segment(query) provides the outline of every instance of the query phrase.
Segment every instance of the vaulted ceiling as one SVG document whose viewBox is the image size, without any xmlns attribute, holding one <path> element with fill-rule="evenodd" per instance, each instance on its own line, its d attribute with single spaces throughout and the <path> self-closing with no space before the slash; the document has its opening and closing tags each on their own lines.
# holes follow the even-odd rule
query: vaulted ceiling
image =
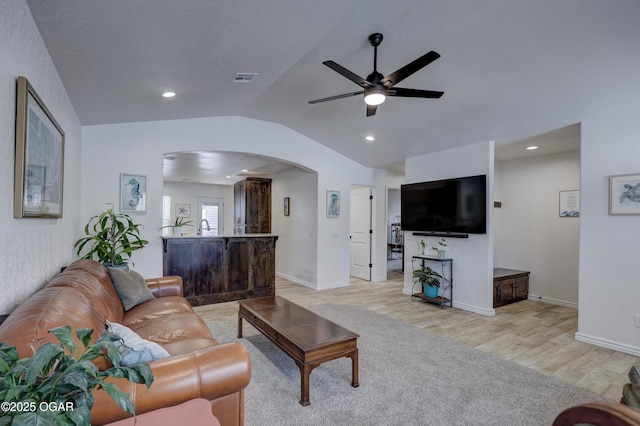
<svg viewBox="0 0 640 426">
<path fill-rule="evenodd" d="M 366 166 L 386 168 L 408 157 L 457 146 L 492 140 L 499 146 L 580 122 L 592 110 L 594 104 L 625 95 L 625 82 L 639 78 L 640 4 L 637 0 L 323 0 L 270 1 L 256 0 L 112 0 L 108 1 L 26 0 L 83 125 L 236 115 L 283 124 Z M 367 117 L 361 95 L 313 105 L 307 101 L 359 90 L 358 86 L 321 63 L 330 59 L 365 78 L 373 69 L 373 49 L 366 38 L 376 31 L 385 36 L 378 50 L 378 70 L 385 76 L 427 52 L 434 49 L 442 56 L 397 86 L 445 91 L 441 99 L 388 98 L 373 117 Z M 231 83 L 236 73 L 258 73 L 251 83 Z M 167 100 L 160 95 L 169 89 L 177 95 Z M 364 141 L 367 134 L 375 137 L 373 142 Z"/>
</svg>

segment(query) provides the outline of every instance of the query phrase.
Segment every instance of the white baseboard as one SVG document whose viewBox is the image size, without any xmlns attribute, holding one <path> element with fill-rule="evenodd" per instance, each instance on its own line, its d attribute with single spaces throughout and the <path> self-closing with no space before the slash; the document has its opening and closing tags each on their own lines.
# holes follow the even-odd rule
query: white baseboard
<svg viewBox="0 0 640 426">
<path fill-rule="evenodd" d="M 311 283 L 304 281 L 292 276 L 290 276 L 286 274 L 278 272 L 277 271 L 275 275 L 279 277 L 295 283 L 315 290 L 316 286 Z"/>
<path fill-rule="evenodd" d="M 495 309 L 487 309 L 461 303 L 453 301 L 453 307 L 467 311 L 475 313 L 486 316 L 495 316 L 496 312 L 495 313 Z"/>
<path fill-rule="evenodd" d="M 574 334 L 575 340 L 614 350 L 636 356 L 640 356 L 640 347 L 632 346 L 625 344 L 601 338 L 578 332 Z"/>
<path fill-rule="evenodd" d="M 350 282 L 342 282 L 317 285 L 308 282 L 286 274 L 278 272 L 276 272 L 276 276 L 286 279 L 295 283 L 309 288 L 315 290 L 325 290 L 339 288 L 348 287 Z"/>
<path fill-rule="evenodd" d="M 578 309 L 578 304 L 576 303 L 568 302 L 561 300 L 549 298 L 546 297 L 529 294 L 527 299 L 531 300 L 538 301 L 546 303 L 558 305 L 571 308 Z"/>
</svg>

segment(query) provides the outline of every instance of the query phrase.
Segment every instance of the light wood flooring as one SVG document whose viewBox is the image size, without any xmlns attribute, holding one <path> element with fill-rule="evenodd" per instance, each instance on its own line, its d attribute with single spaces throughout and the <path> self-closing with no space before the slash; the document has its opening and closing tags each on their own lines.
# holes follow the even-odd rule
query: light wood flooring
<svg viewBox="0 0 640 426">
<path fill-rule="evenodd" d="M 640 358 L 627 354 L 576 341 L 573 334 L 577 331 L 577 309 L 529 300 L 523 301 L 497 308 L 495 317 L 488 317 L 453 308 L 442 308 L 420 301 L 411 301 L 410 296 L 402 294 L 402 275 L 395 273 L 385 282 L 370 282 L 352 278 L 349 287 L 329 290 L 316 291 L 280 278 L 276 278 L 276 293 L 302 306 L 309 306 L 325 303 L 342 304 L 362 307 L 428 330 L 543 373 L 577 385 L 616 400 L 620 399 L 623 385 L 628 382 L 628 372 L 631 366 L 640 364 Z M 222 303 L 195 307 L 196 312 L 207 321 L 219 321 L 237 318 L 238 307 L 236 302 Z"/>
</svg>

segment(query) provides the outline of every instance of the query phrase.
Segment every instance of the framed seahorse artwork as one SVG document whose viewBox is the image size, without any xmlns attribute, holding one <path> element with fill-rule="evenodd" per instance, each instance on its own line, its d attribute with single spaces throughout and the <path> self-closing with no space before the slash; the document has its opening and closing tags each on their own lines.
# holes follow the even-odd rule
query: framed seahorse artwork
<svg viewBox="0 0 640 426">
<path fill-rule="evenodd" d="M 135 212 L 143 213 L 146 212 L 146 176 L 123 173 L 120 174 L 120 211 L 128 213 Z"/>
</svg>

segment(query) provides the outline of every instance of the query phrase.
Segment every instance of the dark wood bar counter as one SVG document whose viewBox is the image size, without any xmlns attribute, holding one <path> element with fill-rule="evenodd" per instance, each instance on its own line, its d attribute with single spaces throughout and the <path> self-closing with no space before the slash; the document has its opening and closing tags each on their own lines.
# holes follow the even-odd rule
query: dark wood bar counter
<svg viewBox="0 0 640 426">
<path fill-rule="evenodd" d="M 213 237 L 163 237 L 163 276 L 177 275 L 183 277 L 184 295 L 192 305 L 200 305 L 275 295 L 275 245 L 278 237 L 270 234 L 248 234 L 244 235 Z"/>
</svg>

